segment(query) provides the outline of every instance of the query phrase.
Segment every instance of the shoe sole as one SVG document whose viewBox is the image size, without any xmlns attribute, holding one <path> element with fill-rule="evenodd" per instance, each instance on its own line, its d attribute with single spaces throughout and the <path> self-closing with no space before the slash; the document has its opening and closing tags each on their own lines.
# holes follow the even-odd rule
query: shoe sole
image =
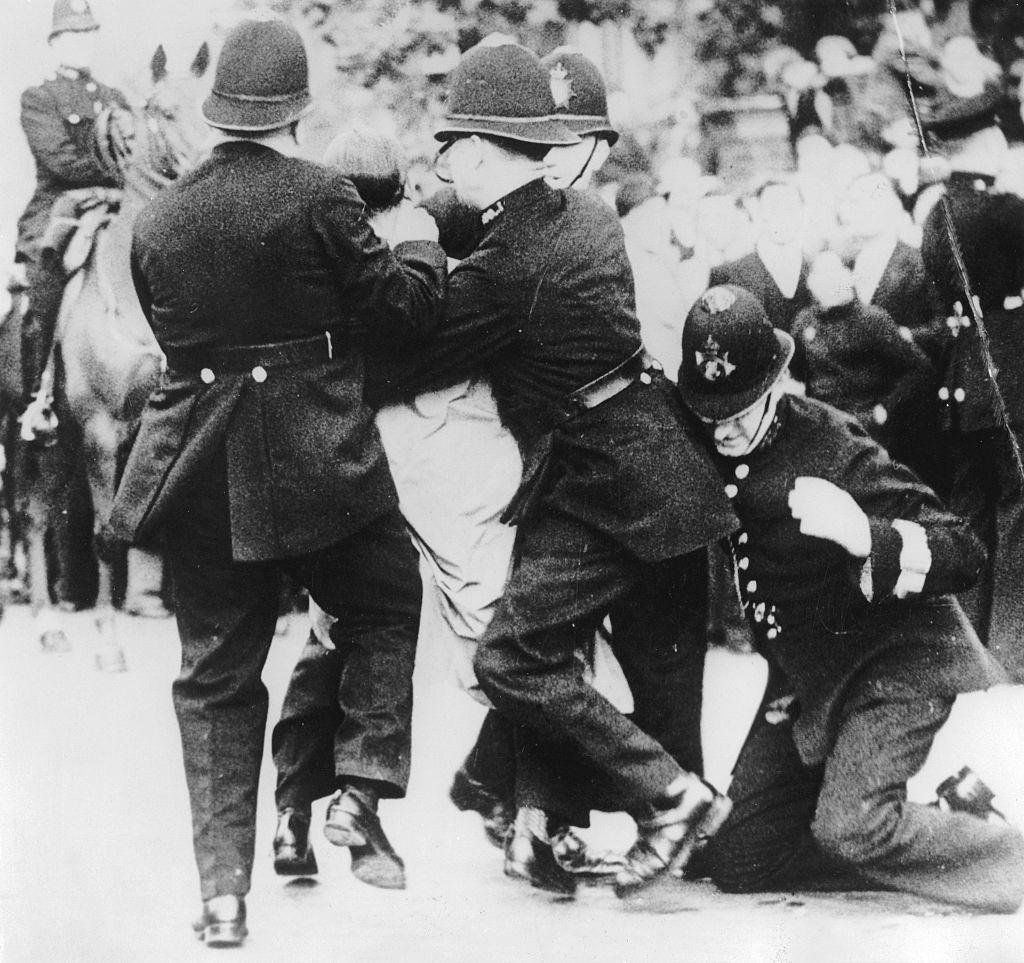
<svg viewBox="0 0 1024 963">
<path fill-rule="evenodd" d="M 282 876 L 309 876 L 318 874 L 318 864 L 311 848 L 305 858 L 300 858 L 295 850 L 283 849 L 274 858 L 274 869 L 276 874 Z"/>
<path fill-rule="evenodd" d="M 362 833 L 350 826 L 330 823 L 326 823 L 324 827 L 324 834 L 328 841 L 336 846 L 343 847 L 363 846 L 367 845 L 366 837 Z"/>
<path fill-rule="evenodd" d="M 575 898 L 577 886 L 562 888 L 541 885 L 526 870 L 520 870 L 513 864 L 505 864 L 504 875 L 508 878 L 521 883 L 528 883 L 534 892 L 565 900 Z"/>
<path fill-rule="evenodd" d="M 358 855 L 354 851 L 351 868 L 354 877 L 362 883 L 378 888 L 388 890 L 406 890 L 406 879 L 404 865 L 398 860 L 397 855 L 394 859 L 382 854 Z"/>
<path fill-rule="evenodd" d="M 248 933 L 247 929 L 244 924 L 240 924 L 236 922 L 214 923 L 206 925 L 198 935 L 200 940 L 210 947 L 230 947 L 242 945 Z"/>
</svg>

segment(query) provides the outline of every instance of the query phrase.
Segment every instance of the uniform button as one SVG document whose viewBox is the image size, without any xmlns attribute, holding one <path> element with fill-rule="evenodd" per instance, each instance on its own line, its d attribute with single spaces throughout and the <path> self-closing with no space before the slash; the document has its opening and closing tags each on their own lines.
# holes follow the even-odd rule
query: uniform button
<svg viewBox="0 0 1024 963">
<path fill-rule="evenodd" d="M 749 540 L 748 533 L 744 532 L 740 532 L 737 538 L 738 544 L 746 544 Z"/>
<path fill-rule="evenodd" d="M 756 580 L 749 580 L 746 585 L 746 590 L 748 593 L 752 593 L 756 592 L 757 588 L 757 584 Z"/>
<path fill-rule="evenodd" d="M 652 382 L 652 377 L 647 371 L 640 373 L 639 378 L 640 382 L 646 385 L 650 385 Z"/>
<path fill-rule="evenodd" d="M 956 402 L 964 402 L 966 395 L 965 391 L 962 387 L 955 389 L 953 396 Z"/>
<path fill-rule="evenodd" d="M 735 469 L 735 476 L 740 480 L 745 479 L 749 474 L 749 465 L 745 464 L 740 464 Z"/>
<path fill-rule="evenodd" d="M 90 93 L 94 93 L 98 89 L 96 83 L 90 80 L 85 87 L 86 91 Z"/>
<path fill-rule="evenodd" d="M 749 558 L 743 557 L 738 560 L 737 565 L 740 570 L 746 570 L 749 566 Z"/>
<path fill-rule="evenodd" d="M 814 341 L 816 337 L 816 328 L 813 326 L 809 326 L 804 329 L 803 336 L 805 341 L 810 342 Z"/>
<path fill-rule="evenodd" d="M 104 106 L 101 101 L 95 101 L 93 105 L 94 113 L 98 114 L 102 111 Z"/>
<path fill-rule="evenodd" d="M 754 618 L 756 622 L 760 622 L 764 620 L 765 614 L 765 604 L 762 602 L 756 605 L 754 609 Z"/>
<path fill-rule="evenodd" d="M 738 487 L 734 484 L 729 483 L 725 487 L 725 493 L 727 497 L 731 499 L 736 497 L 738 493 Z"/>
<path fill-rule="evenodd" d="M 265 368 L 261 365 L 257 365 L 252 369 L 251 373 L 252 379 L 258 383 L 262 383 L 267 380 L 268 374 Z"/>
<path fill-rule="evenodd" d="M 206 384 L 212 384 L 215 380 L 215 374 L 213 370 L 209 368 L 203 368 L 200 372 L 200 379 Z"/>
<path fill-rule="evenodd" d="M 80 123 L 81 117 L 76 113 L 72 113 L 67 117 L 68 122 L 74 125 Z"/>
<path fill-rule="evenodd" d="M 767 630 L 766 635 L 769 640 L 774 640 L 778 635 L 778 630 L 775 628 L 771 628 Z"/>
<path fill-rule="evenodd" d="M 774 614 L 769 614 L 766 621 L 770 625 L 774 625 L 776 621 Z"/>
<path fill-rule="evenodd" d="M 950 394 L 948 387 L 942 386 L 938 391 L 938 396 L 941 400 L 945 401 L 949 400 Z"/>
</svg>

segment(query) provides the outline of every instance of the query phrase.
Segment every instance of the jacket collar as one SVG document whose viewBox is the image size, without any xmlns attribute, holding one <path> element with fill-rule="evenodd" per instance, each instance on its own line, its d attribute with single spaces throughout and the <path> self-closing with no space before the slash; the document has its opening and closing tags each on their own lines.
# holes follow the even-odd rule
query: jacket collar
<svg viewBox="0 0 1024 963">
<path fill-rule="evenodd" d="M 531 208 L 554 196 L 557 192 L 545 182 L 542 176 L 528 182 L 496 201 L 480 212 L 481 225 L 488 229 L 508 216 L 514 216 L 518 213 Z"/>
</svg>

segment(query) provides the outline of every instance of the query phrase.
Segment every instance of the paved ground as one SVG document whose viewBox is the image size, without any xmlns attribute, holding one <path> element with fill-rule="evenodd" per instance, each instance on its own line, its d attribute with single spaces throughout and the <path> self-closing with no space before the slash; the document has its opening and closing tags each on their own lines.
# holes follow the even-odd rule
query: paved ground
<svg viewBox="0 0 1024 963">
<path fill-rule="evenodd" d="M 316 834 L 321 876 L 316 884 L 283 883 L 271 871 L 269 852 L 273 829 L 272 768 L 265 764 L 255 886 L 249 901 L 252 935 L 239 955 L 255 961 L 304 961 L 322 956 L 347 961 L 648 961 L 897 961 L 993 963 L 1024 961 L 1024 917 L 970 916 L 896 894 L 781 894 L 756 897 L 727 897 L 702 884 L 675 884 L 636 909 L 625 909 L 608 890 L 587 890 L 573 903 L 557 903 L 503 879 L 499 854 L 485 843 L 475 816 L 456 813 L 445 798 L 447 783 L 470 740 L 482 710 L 445 684 L 437 657 L 424 645 L 418 667 L 413 780 L 408 801 L 384 804 L 385 826 L 408 865 L 410 886 L 404 893 L 385 893 L 360 884 L 348 872 L 347 857 Z M 188 924 L 198 904 L 180 752 L 168 689 L 179 657 L 173 623 L 117 618 L 131 671 L 106 675 L 93 669 L 94 628 L 87 612 L 70 618 L 74 650 L 63 657 L 38 652 L 26 609 L 14 607 L 0 621 L 0 961 L 12 963 L 209 959 L 214 952 L 194 942 Z M 761 674 L 755 660 L 719 651 L 708 668 L 708 695 L 733 707 L 748 706 Z M 276 644 L 266 674 L 274 713 L 305 632 L 299 621 Z M 713 766 L 727 771 L 743 718 L 727 730 L 721 718 L 708 718 L 705 737 Z M 597 843 L 627 844 L 631 827 L 625 818 L 605 817 L 591 831 Z"/>
</svg>

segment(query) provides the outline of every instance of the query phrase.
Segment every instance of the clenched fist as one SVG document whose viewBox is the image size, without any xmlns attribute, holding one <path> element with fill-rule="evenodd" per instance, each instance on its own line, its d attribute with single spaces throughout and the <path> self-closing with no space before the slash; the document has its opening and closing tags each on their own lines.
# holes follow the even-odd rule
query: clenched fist
<svg viewBox="0 0 1024 963">
<path fill-rule="evenodd" d="M 827 480 L 817 477 L 801 476 L 796 479 L 793 488 L 788 497 L 788 502 L 792 516 L 800 522 L 800 531 L 804 534 L 828 540 L 842 547 L 854 557 L 867 558 L 871 551 L 871 535 L 868 517 L 849 493 Z"/>
</svg>

